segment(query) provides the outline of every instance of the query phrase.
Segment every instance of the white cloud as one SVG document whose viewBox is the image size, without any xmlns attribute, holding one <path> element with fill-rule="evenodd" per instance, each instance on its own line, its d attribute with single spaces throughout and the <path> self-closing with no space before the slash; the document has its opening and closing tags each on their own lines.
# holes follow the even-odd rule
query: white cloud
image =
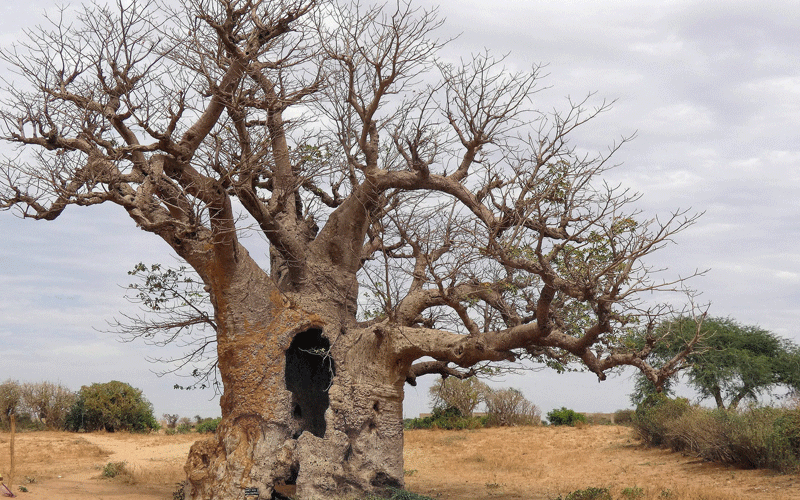
<svg viewBox="0 0 800 500">
<path fill-rule="evenodd" d="M 660 136 L 671 137 L 690 137 L 701 135 L 711 130 L 715 125 L 713 114 L 708 108 L 686 102 L 682 102 L 670 105 L 658 107 L 647 114 L 642 123 L 643 133 L 655 133 Z"/>
</svg>

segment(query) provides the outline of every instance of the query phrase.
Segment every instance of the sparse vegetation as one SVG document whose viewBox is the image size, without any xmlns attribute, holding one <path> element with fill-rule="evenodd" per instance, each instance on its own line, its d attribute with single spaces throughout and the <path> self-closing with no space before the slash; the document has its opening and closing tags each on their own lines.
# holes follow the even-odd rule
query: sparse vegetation
<svg viewBox="0 0 800 500">
<path fill-rule="evenodd" d="M 613 500 L 610 491 L 606 488 L 590 487 L 582 490 L 576 490 L 570 493 L 565 498 L 560 496 L 552 500 Z"/>
<path fill-rule="evenodd" d="M 440 378 L 429 390 L 433 406 L 433 408 L 446 409 L 452 407 L 457 408 L 463 417 L 471 417 L 476 408 L 486 399 L 486 396 L 491 390 L 488 386 L 473 376 L 462 380 L 454 377 Z"/>
<path fill-rule="evenodd" d="M 749 468 L 767 468 L 782 472 L 794 472 L 800 470 L 800 403 L 791 408 L 752 407 L 742 410 L 709 409 L 690 405 L 687 400 L 681 398 L 673 399 L 658 395 L 652 395 L 645 400 L 636 411 L 633 427 L 647 444 L 667 446 L 674 451 L 691 452 L 707 460 L 733 464 Z"/>
<path fill-rule="evenodd" d="M 627 487 L 632 494 L 641 486 L 645 494 L 640 500 L 796 500 L 796 476 L 780 476 L 764 471 L 709 467 L 693 457 L 630 445 L 630 430 L 615 426 L 591 426 L 579 431 L 562 426 L 549 428 L 531 427 L 500 427 L 467 432 L 431 431 L 409 431 L 406 435 L 407 455 L 405 469 L 406 490 L 430 497 L 451 500 L 487 500 L 493 498 L 552 498 L 592 486 L 608 488 L 614 500 L 630 500 L 623 496 Z M 166 436 L 162 434 L 94 434 L 49 433 L 23 433 L 17 436 L 18 460 L 13 492 L 22 484 L 39 498 L 64 498 L 65 481 L 54 479 L 68 468 L 85 473 L 86 498 L 113 498 L 137 484 L 138 500 L 181 500 L 182 487 L 176 483 L 184 479 L 183 456 L 198 436 Z M 97 480 L 103 470 L 96 465 L 125 459 L 127 472 L 111 480 Z M 565 482 L 561 471 L 569 469 L 581 470 L 581 476 Z M 164 455 L 164 444 L 183 444 L 169 456 Z M 8 455 L 0 452 L 0 471 L 7 471 Z M 0 450 L 8 447 L 8 436 L 0 432 Z M 566 453 L 535 453 L 548 448 Z M 365 499 L 345 496 L 342 500 Z M 142 451 L 153 449 L 152 456 Z M 499 489 L 488 488 L 493 484 L 499 485 Z"/>
<path fill-rule="evenodd" d="M 18 430 L 58 430 L 63 429 L 67 415 L 76 398 L 74 393 L 62 385 L 49 382 L 27 383 L 22 384 L 17 381 L 8 379 L 0 385 L 0 428 L 7 430 L 9 426 L 9 418 L 13 413 L 16 417 L 16 426 Z"/>
<path fill-rule="evenodd" d="M 162 415 L 164 420 L 166 424 L 166 428 L 169 429 L 173 429 L 176 427 L 179 416 L 178 414 L 166 414 L 166 413 Z"/>
<path fill-rule="evenodd" d="M 631 409 L 624 409 L 622 410 L 617 410 L 614 414 L 614 423 L 617 425 L 630 425 L 632 424 L 635 411 Z"/>
<path fill-rule="evenodd" d="M 387 489 L 391 495 L 385 500 L 434 500 L 430 497 L 408 491 L 402 489 L 392 488 L 391 487 Z"/>
<path fill-rule="evenodd" d="M 645 497 L 644 490 L 640 487 L 633 486 L 635 487 L 627 487 L 623 489 L 621 493 L 622 497 L 626 500 L 637 500 Z"/>
<path fill-rule="evenodd" d="M 117 462 L 108 462 L 102 469 L 101 476 L 107 478 L 113 478 L 123 474 L 126 472 L 126 462 L 122 461 Z"/>
</svg>

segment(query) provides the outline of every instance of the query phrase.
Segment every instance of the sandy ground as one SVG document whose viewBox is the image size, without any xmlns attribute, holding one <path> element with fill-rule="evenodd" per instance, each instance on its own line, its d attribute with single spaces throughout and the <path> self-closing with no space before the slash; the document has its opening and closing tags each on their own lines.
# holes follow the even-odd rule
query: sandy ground
<svg viewBox="0 0 800 500">
<path fill-rule="evenodd" d="M 18 498 L 29 500 L 84 500 L 88 499 L 143 500 L 171 500 L 176 483 L 184 478 L 182 468 L 191 445 L 198 439 L 198 435 L 143 435 L 120 433 L 103 433 L 77 434 L 57 432 L 37 432 L 16 435 L 15 443 L 16 455 L 16 472 L 12 488 Z M 9 463 L 8 448 L 9 434 L 0 434 L 0 470 L 4 471 L 8 480 Z M 112 479 L 102 477 L 103 466 L 114 462 L 125 462 L 125 473 Z M 21 485 L 27 492 L 19 491 Z"/>
<path fill-rule="evenodd" d="M 405 461 L 407 489 L 443 500 L 523 499 L 528 500 L 549 500 L 577 489 L 608 486 L 616 499 L 757 500 L 800 500 L 800 475 L 780 475 L 767 471 L 744 470 L 702 462 L 693 457 L 640 446 L 628 428 L 613 426 L 589 426 L 581 428 L 546 427 L 485 429 L 476 431 L 412 431 L 406 433 Z M 94 499 L 117 500 L 171 500 L 175 485 L 183 476 L 182 467 L 189 449 L 198 435 L 79 434 L 43 432 L 16 434 L 16 476 L 12 488 L 20 499 L 79 500 Z M 110 462 L 126 462 L 126 473 L 111 479 L 101 477 L 102 468 Z M 0 470 L 8 475 L 8 434 L 0 434 Z M 629 496 L 641 487 L 644 497 Z M 26 488 L 28 492 L 19 492 L 19 486 Z"/>
<path fill-rule="evenodd" d="M 407 489 L 437 498 L 452 500 L 512 499 L 549 500 L 576 490 L 593 487 L 610 489 L 615 499 L 758 500 L 777 500 L 800 499 L 800 475 L 779 475 L 770 471 L 743 470 L 716 464 L 705 463 L 697 458 L 659 449 L 645 448 L 633 437 L 630 428 L 619 426 L 586 426 L 581 428 L 560 427 L 516 428 L 499 428 L 460 432 L 434 431 L 415 431 L 406 433 L 405 462 Z M 638 487 L 645 496 L 635 497 Z"/>
</svg>

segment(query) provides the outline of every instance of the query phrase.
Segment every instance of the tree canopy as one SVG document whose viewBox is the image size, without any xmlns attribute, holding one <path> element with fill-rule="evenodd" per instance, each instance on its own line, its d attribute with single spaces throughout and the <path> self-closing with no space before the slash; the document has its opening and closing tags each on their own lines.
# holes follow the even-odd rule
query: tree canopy
<svg viewBox="0 0 800 500">
<path fill-rule="evenodd" d="M 730 318 L 713 317 L 704 319 L 701 328 L 701 340 L 695 345 L 695 350 L 686 357 L 688 381 L 703 398 L 713 398 L 718 407 L 735 409 L 744 400 L 758 401 L 759 396 L 773 394 L 781 388 L 800 392 L 800 347 L 758 326 L 742 324 Z M 660 328 L 666 335 L 664 340 L 654 349 L 653 356 L 660 360 L 670 359 L 684 347 L 686 339 L 695 336 L 697 325 L 691 318 L 682 317 L 664 323 Z M 640 376 L 637 386 L 642 390 L 648 385 Z"/>
<path fill-rule="evenodd" d="M 88 431 L 104 430 L 109 432 L 120 431 L 132 431 L 143 432 L 158 428 L 158 424 L 155 419 L 152 406 L 143 395 L 141 390 L 137 389 L 126 383 L 115 381 L 105 383 L 95 383 L 89 386 L 82 386 L 77 395 L 77 399 L 66 419 L 67 427 L 75 431 L 81 430 Z"/>
</svg>

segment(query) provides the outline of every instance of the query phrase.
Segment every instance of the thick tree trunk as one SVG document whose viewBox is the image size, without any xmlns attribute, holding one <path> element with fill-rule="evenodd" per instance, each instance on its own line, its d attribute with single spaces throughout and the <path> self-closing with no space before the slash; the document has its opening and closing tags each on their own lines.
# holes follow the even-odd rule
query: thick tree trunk
<svg viewBox="0 0 800 500">
<path fill-rule="evenodd" d="M 231 293 L 215 297 L 219 329 L 219 366 L 225 388 L 221 402 L 223 419 L 214 438 L 194 443 L 186 467 L 189 482 L 187 496 L 193 499 L 243 499 L 249 488 L 257 488 L 259 498 L 271 498 L 273 491 L 292 491 L 298 498 L 313 499 L 383 490 L 388 486 L 403 486 L 403 460 L 402 407 L 404 375 L 392 358 L 391 346 L 373 332 L 357 329 L 351 314 L 333 300 L 318 293 L 284 295 L 276 290 L 264 274 L 254 271 L 231 285 Z"/>
</svg>

